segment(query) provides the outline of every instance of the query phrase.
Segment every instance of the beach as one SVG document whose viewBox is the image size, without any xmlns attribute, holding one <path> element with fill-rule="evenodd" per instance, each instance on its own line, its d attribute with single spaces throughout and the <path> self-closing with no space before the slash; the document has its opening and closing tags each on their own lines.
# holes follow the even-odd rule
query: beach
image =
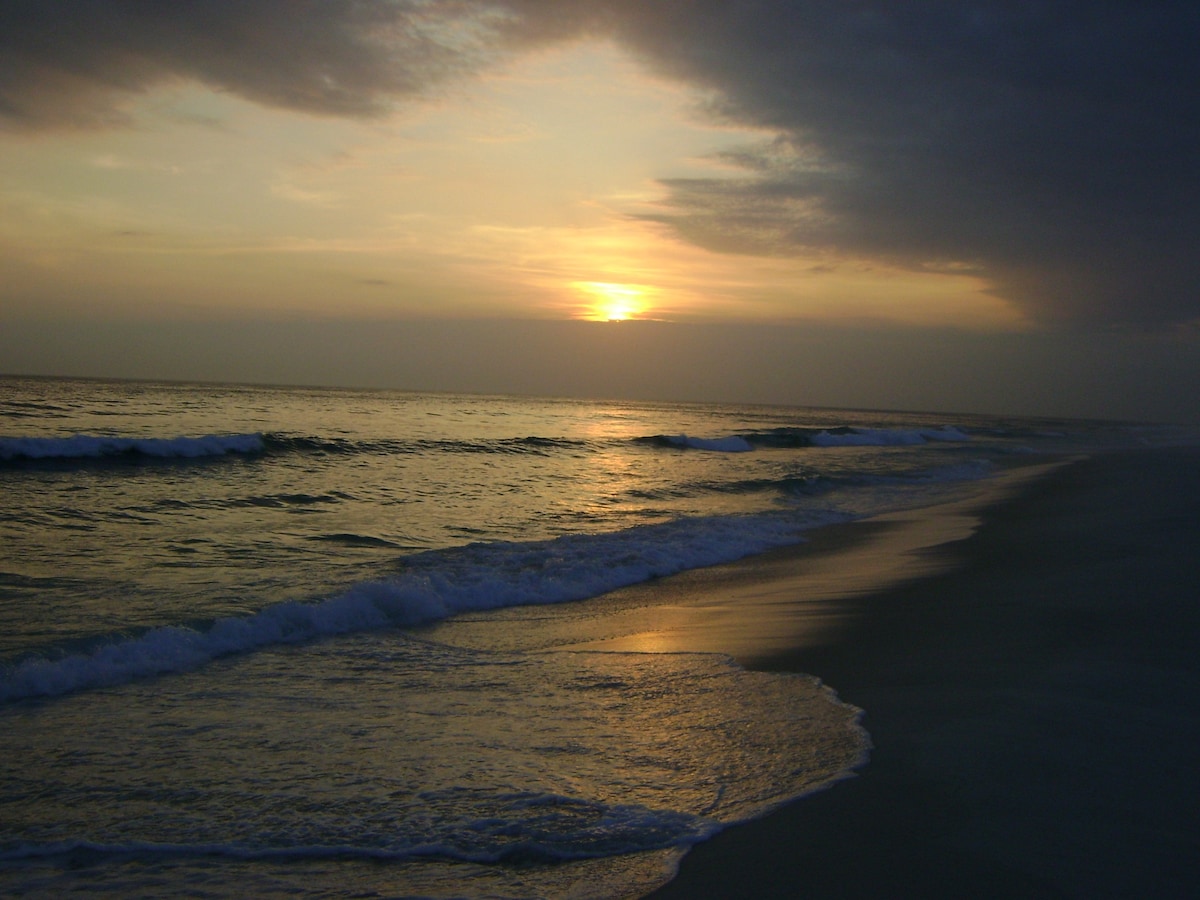
<svg viewBox="0 0 1200 900">
<path fill-rule="evenodd" d="M 1169 896 L 1191 886 L 1197 681 L 1193 669 L 1197 452 L 1166 449 L 1190 441 L 1187 431 L 1119 423 L 838 410 L 616 403 L 244 386 L 6 379 L 0 461 L 6 501 L 0 528 L 0 894 L 55 897 L 75 892 L 138 896 L 361 896 L 635 898 L 662 888 L 676 896 L 1139 895 Z"/>
<path fill-rule="evenodd" d="M 749 668 L 815 673 L 863 713 L 875 749 L 857 776 L 749 824 L 729 829 L 689 852 L 677 877 L 654 898 L 733 897 L 1191 897 L 1200 881 L 1200 782 L 1194 752 L 1200 738 L 1200 609 L 1200 451 L 1190 448 L 1096 455 L 1052 470 L 982 504 L 972 533 L 918 552 L 932 572 L 821 603 L 821 625 L 783 652 L 770 639 L 757 649 L 741 636 L 735 657 Z M 874 538 L 866 533 L 813 553 L 852 554 Z M 758 585 L 759 596 L 771 594 L 770 580 Z M 785 594 L 797 584 L 775 579 Z M 940 516 L 936 507 L 914 517 Z"/>
</svg>

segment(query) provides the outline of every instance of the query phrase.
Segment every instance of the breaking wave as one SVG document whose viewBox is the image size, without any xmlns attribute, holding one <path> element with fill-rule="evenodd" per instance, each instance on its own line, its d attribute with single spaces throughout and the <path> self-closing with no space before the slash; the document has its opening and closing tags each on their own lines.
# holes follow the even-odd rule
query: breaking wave
<svg viewBox="0 0 1200 900">
<path fill-rule="evenodd" d="M 776 547 L 803 541 L 803 530 L 848 518 L 844 513 L 813 513 L 802 524 L 789 515 L 725 516 L 686 519 L 603 534 L 573 534 L 545 541 L 480 543 L 405 557 L 403 571 L 393 578 L 356 584 L 339 595 L 314 602 L 290 601 L 269 606 L 249 616 L 224 618 L 199 626 L 171 625 L 155 627 L 136 635 L 103 640 L 86 653 L 42 654 L 23 658 L 0 673 L 0 701 L 15 701 L 114 685 L 138 678 L 194 669 L 220 657 L 274 645 L 302 643 L 330 636 L 383 628 L 412 626 L 460 613 L 511 606 L 567 602 L 597 596 L 617 588 L 690 569 L 727 562 Z"/>
</svg>

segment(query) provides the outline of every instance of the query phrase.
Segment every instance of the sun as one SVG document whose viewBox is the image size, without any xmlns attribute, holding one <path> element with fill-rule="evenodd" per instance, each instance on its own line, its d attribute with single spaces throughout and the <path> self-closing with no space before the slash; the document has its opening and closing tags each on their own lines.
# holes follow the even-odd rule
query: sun
<svg viewBox="0 0 1200 900">
<path fill-rule="evenodd" d="M 644 313 L 648 305 L 647 288 L 636 285 L 606 282 L 576 282 L 572 286 L 587 296 L 586 309 L 581 317 L 593 321 L 618 322 L 635 318 Z"/>
</svg>

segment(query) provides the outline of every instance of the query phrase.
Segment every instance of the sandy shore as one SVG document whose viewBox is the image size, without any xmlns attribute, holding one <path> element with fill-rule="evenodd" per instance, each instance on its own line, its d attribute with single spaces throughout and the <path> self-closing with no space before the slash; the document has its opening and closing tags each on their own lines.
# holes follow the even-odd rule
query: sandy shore
<svg viewBox="0 0 1200 900">
<path fill-rule="evenodd" d="M 860 776 L 720 835 L 690 852 L 675 880 L 655 898 L 884 897 L 1192 897 L 1200 886 L 1200 559 L 1200 449 L 1174 449 L 1101 456 L 1077 462 L 991 499 L 985 509 L 963 507 L 829 531 L 806 550 L 707 573 L 682 587 L 675 613 L 656 613 L 655 627 L 605 626 L 617 633 L 596 644 L 622 649 L 723 649 L 751 667 L 813 673 L 863 710 L 876 749 Z M 859 585 L 845 580 L 847 565 L 863 574 Z"/>
</svg>

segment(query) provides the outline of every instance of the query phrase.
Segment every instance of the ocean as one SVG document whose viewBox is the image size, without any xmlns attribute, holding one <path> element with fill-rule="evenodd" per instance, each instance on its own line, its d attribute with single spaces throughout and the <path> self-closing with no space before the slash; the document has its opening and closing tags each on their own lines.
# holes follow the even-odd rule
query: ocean
<svg viewBox="0 0 1200 900">
<path fill-rule="evenodd" d="M 607 591 L 801 542 L 819 526 L 971 496 L 1004 468 L 1053 456 L 1171 441 L 1171 429 L 1124 423 L 752 406 L 646 403 L 323 389 L 0 377 L 0 893 L 54 898 L 77 890 L 126 897 L 637 897 L 668 880 L 685 850 L 724 828 L 836 783 L 867 762 L 870 740 L 855 710 L 814 674 L 749 672 L 720 655 L 574 652 L 535 637 L 547 611 L 601 604 Z M 475 617 L 496 646 L 452 646 L 430 638 L 428 625 L 452 617 Z"/>
</svg>

